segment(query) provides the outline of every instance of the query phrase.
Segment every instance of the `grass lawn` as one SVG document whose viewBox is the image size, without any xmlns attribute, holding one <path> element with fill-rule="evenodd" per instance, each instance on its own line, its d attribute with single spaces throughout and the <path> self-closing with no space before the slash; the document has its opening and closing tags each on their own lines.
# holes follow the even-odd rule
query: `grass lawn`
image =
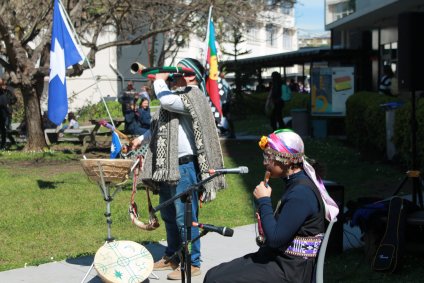
<svg viewBox="0 0 424 283">
<path fill-rule="evenodd" d="M 102 244 L 107 235 L 106 219 L 103 214 L 106 208 L 98 186 L 88 180 L 80 165 L 81 156 L 73 145 L 62 145 L 61 151 L 41 153 L 0 152 L 0 198 L 2 202 L 0 217 L 0 271 L 57 260 L 95 253 Z M 356 151 L 346 146 L 343 141 L 332 139 L 315 140 L 305 139 L 306 151 L 307 155 L 318 160 L 326 169 L 325 179 L 344 185 L 346 201 L 366 196 L 374 196 L 385 197 L 390 196 L 404 176 L 403 170 L 384 162 L 367 160 Z M 256 141 L 227 140 L 222 142 L 226 167 L 248 166 L 250 174 L 238 175 L 227 175 L 228 188 L 218 193 L 216 201 L 206 203 L 200 211 L 200 222 L 212 223 L 232 227 L 254 223 L 252 189 L 263 179 L 262 154 Z M 406 255 L 404 267 L 399 274 L 390 275 L 372 272 L 369 264 L 364 258 L 363 249 L 355 249 L 339 255 L 329 255 L 325 270 L 326 282 L 422 282 L 420 272 L 422 259 L 417 256 Z M 111 205 L 112 217 L 112 235 L 117 239 L 127 239 L 142 243 L 161 240 L 165 238 L 164 226 L 152 232 L 138 230 L 130 223 L 127 211 L 131 193 L 131 181 L 116 195 Z M 236 129 L 238 133 L 261 135 L 270 133 L 266 119 L 252 115 L 243 120 L 236 121 Z M 281 194 L 282 186 L 281 180 L 271 180 L 270 184 L 273 188 L 274 203 Z M 146 199 L 143 190 L 139 190 L 136 199 L 139 208 L 144 209 Z M 106 153 L 89 152 L 86 158 L 107 158 Z M 141 211 L 142 220 L 147 220 L 147 212 Z M 155 194 L 152 200 L 155 206 L 159 201 Z"/>
</svg>

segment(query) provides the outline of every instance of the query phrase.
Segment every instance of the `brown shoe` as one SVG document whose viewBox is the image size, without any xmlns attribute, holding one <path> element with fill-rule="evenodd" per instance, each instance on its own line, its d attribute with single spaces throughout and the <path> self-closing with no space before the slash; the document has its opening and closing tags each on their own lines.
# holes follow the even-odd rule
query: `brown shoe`
<svg viewBox="0 0 424 283">
<path fill-rule="evenodd" d="M 172 280 L 180 280 L 182 279 L 181 274 L 181 268 L 179 267 L 172 272 L 167 275 L 167 279 Z M 191 266 L 191 277 L 193 277 L 201 275 L 201 272 L 200 267 Z"/>
<path fill-rule="evenodd" d="M 153 271 L 169 270 L 173 270 L 177 269 L 179 265 L 173 260 L 170 261 L 166 263 L 169 259 L 168 255 L 163 257 L 158 261 L 154 263 Z"/>
</svg>

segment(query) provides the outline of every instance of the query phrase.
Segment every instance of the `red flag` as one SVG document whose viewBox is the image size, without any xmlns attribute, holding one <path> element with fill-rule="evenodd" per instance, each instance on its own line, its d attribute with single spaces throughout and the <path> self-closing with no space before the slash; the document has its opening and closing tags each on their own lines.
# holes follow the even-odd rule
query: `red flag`
<svg viewBox="0 0 424 283">
<path fill-rule="evenodd" d="M 216 119 L 222 117 L 221 101 L 218 86 L 218 68 L 217 51 L 215 43 L 215 32 L 213 22 L 210 18 L 209 29 L 208 47 L 207 58 L 207 64 L 209 67 L 209 75 L 206 80 L 206 89 L 215 110 L 214 113 Z"/>
</svg>

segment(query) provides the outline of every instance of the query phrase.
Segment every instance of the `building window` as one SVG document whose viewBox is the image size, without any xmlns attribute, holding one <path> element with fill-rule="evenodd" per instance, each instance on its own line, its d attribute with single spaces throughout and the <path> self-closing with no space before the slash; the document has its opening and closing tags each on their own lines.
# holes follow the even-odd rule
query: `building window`
<svg viewBox="0 0 424 283">
<path fill-rule="evenodd" d="M 246 35 L 247 42 L 251 43 L 255 43 L 259 42 L 259 35 L 258 28 L 255 26 L 249 26 L 247 30 L 247 37 Z"/>
<path fill-rule="evenodd" d="M 291 50 L 293 48 L 292 37 L 292 33 L 290 29 L 284 28 L 283 31 L 283 49 L 286 50 Z"/>
<path fill-rule="evenodd" d="M 354 11 L 349 1 L 343 1 L 327 6 L 329 7 L 329 11 L 331 15 L 331 21 L 329 22 L 333 22 L 336 21 L 353 13 Z"/>
<path fill-rule="evenodd" d="M 286 2 L 282 2 L 281 5 L 281 13 L 285 15 L 293 15 L 293 4 L 289 2 L 285 3 Z"/>
<path fill-rule="evenodd" d="M 276 45 L 276 28 L 274 25 L 270 24 L 269 24 L 267 25 L 266 26 L 266 40 L 267 46 L 275 47 Z"/>
</svg>

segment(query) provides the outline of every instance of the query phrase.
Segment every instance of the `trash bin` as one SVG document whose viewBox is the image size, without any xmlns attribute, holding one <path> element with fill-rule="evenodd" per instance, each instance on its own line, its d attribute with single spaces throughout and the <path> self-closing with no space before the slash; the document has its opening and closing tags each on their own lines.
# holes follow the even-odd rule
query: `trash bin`
<svg viewBox="0 0 424 283">
<path fill-rule="evenodd" d="M 396 152 L 396 149 L 394 144 L 392 140 L 394 135 L 395 110 L 399 108 L 403 105 L 403 103 L 397 102 L 391 102 L 383 104 L 379 105 L 385 110 L 386 136 L 386 155 L 389 161 L 390 159 L 391 161 Z"/>
<path fill-rule="evenodd" d="M 292 121 L 292 127 L 293 131 L 297 133 L 299 136 L 304 137 L 309 136 L 309 115 L 307 109 L 301 108 L 297 109 L 292 109 L 291 111 Z"/>
<path fill-rule="evenodd" d="M 312 136 L 315 138 L 326 138 L 327 136 L 327 120 L 324 118 L 320 118 L 322 119 L 317 118 L 312 120 Z"/>
</svg>

